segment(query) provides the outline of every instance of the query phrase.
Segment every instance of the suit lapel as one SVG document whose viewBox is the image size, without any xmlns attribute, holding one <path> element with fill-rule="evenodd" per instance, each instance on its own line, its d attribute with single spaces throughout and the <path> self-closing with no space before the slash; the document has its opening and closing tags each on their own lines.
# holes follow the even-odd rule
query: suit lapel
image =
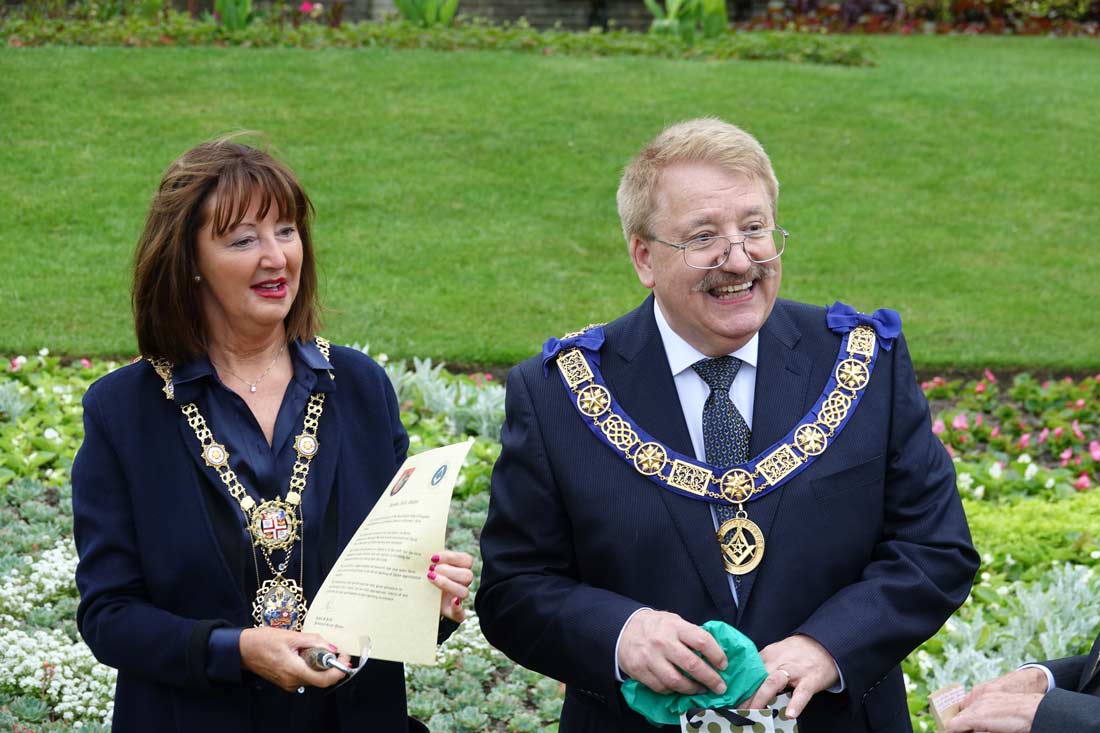
<svg viewBox="0 0 1100 733">
<path fill-rule="evenodd" d="M 201 455 L 202 447 L 186 419 L 176 419 L 176 424 L 178 428 L 184 452 L 188 454 L 196 465 L 198 472 L 191 484 L 208 532 L 210 546 L 215 548 L 229 586 L 233 586 L 235 595 L 247 608 L 252 602 L 246 598 L 236 580 L 229 561 L 215 531 L 202 494 L 207 490 L 203 485 L 203 479 L 211 481 L 219 500 L 225 502 L 234 516 L 239 516 L 241 511 L 239 505 L 231 496 L 214 470 L 207 466 Z M 241 543 L 248 542 L 247 529 L 241 529 Z"/>
<path fill-rule="evenodd" d="M 609 347 L 603 350 L 601 370 L 607 383 L 627 414 L 655 438 L 675 450 L 688 455 L 694 455 L 690 437 L 662 341 L 653 314 L 653 299 L 651 295 L 640 307 L 609 327 L 607 332 Z M 722 618 L 732 621 L 737 613 L 721 562 L 709 504 L 683 497 L 652 485 L 648 480 L 638 479 L 658 492 L 670 515 L 693 563 Z"/>
<path fill-rule="evenodd" d="M 805 356 L 795 351 L 794 347 L 800 339 L 800 332 L 786 313 L 781 301 L 776 303 L 772 313 L 761 330 L 757 366 L 750 455 L 757 456 L 787 434 L 808 408 L 806 401 L 811 372 L 811 363 Z M 746 508 L 750 519 L 759 526 L 765 538 L 765 546 L 782 501 L 784 489 L 780 487 L 762 498 L 748 504 Z M 767 549 L 764 562 L 759 569 L 742 577 L 738 589 L 738 621 L 748 604 L 757 574 L 767 566 Z"/>
<path fill-rule="evenodd" d="M 1090 652 L 1085 665 L 1078 689 L 1080 691 L 1084 691 L 1094 680 L 1100 670 L 1100 636 L 1098 636 Z"/>
</svg>

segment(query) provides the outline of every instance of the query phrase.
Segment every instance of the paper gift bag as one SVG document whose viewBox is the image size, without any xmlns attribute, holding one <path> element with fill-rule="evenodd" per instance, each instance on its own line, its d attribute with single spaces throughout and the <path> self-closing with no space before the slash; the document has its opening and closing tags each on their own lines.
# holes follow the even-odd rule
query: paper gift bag
<svg viewBox="0 0 1100 733">
<path fill-rule="evenodd" d="M 760 709 L 702 709 L 692 710 L 681 716 L 681 733 L 798 733 L 796 721 L 786 717 L 786 708 L 790 701 L 790 695 L 785 693 L 779 695 L 771 707 Z"/>
</svg>

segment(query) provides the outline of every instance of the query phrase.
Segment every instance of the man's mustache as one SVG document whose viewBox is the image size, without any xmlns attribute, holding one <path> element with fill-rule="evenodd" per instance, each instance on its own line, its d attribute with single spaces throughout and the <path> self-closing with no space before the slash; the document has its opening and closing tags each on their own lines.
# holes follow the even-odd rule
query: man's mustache
<svg viewBox="0 0 1100 733">
<path fill-rule="evenodd" d="M 709 270 L 702 280 L 692 290 L 696 292 L 705 292 L 717 288 L 732 285 L 740 285 L 751 281 L 767 279 L 776 276 L 776 270 L 772 267 L 754 263 L 747 272 L 737 275 L 717 270 Z"/>
</svg>

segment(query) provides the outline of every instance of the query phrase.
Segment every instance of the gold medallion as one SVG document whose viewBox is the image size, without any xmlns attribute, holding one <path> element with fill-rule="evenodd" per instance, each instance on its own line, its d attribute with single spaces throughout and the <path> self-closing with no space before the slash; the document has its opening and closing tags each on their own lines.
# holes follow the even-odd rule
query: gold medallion
<svg viewBox="0 0 1100 733">
<path fill-rule="evenodd" d="M 667 461 L 667 452 L 660 443 L 652 442 L 642 443 L 635 453 L 633 460 L 636 470 L 646 476 L 655 475 L 661 471 Z"/>
<path fill-rule="evenodd" d="M 306 433 L 302 433 L 295 438 L 294 447 L 300 457 L 313 457 L 317 452 L 319 448 L 319 443 L 315 437 Z"/>
<path fill-rule="evenodd" d="M 203 448 L 202 456 L 207 465 L 213 468 L 217 468 L 228 464 L 228 452 L 221 444 L 215 443 L 211 443 Z"/>
<path fill-rule="evenodd" d="M 281 500 L 271 500 L 261 503 L 252 513 L 250 519 L 250 530 L 257 544 L 267 551 L 290 548 L 298 537 L 297 528 L 298 522 L 295 510 L 293 506 Z"/>
<path fill-rule="evenodd" d="M 253 617 L 257 625 L 300 632 L 306 613 L 306 603 L 302 590 L 296 581 L 278 574 L 275 578 L 265 581 L 258 590 L 253 606 Z"/>
<path fill-rule="evenodd" d="M 723 523 L 718 531 L 718 540 L 720 544 L 723 562 L 728 573 L 735 575 L 744 575 L 755 569 L 761 561 L 764 553 L 765 543 L 763 534 L 757 525 L 745 517 L 736 517 Z"/>
<path fill-rule="evenodd" d="M 610 410 L 611 398 L 607 389 L 597 384 L 591 384 L 583 389 L 577 396 L 577 403 L 578 407 L 583 414 L 589 417 L 595 418 Z"/>
</svg>

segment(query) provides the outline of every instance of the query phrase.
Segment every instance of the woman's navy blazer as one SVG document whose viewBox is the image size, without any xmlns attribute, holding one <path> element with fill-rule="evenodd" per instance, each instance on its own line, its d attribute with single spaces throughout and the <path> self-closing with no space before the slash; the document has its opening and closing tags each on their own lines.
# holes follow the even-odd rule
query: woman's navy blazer
<svg viewBox="0 0 1100 733">
<path fill-rule="evenodd" d="M 114 731 L 180 731 L 209 733 L 250 731 L 253 700 L 266 683 L 247 673 L 241 685 L 210 683 L 205 672 L 208 636 L 214 627 L 252 627 L 251 601 L 236 582 L 217 539 L 203 499 L 212 477 L 200 456 L 199 443 L 175 402 L 164 398 L 163 383 L 144 360 L 115 371 L 96 382 L 84 397 L 85 439 L 73 466 L 74 532 L 80 559 L 75 578 L 81 596 L 77 621 L 81 633 L 98 660 L 119 670 L 114 713 Z M 405 458 L 408 443 L 392 387 L 383 369 L 363 353 L 334 345 L 331 355 L 336 388 L 328 394 L 317 434 L 321 449 L 314 460 L 302 508 L 307 517 L 336 513 L 337 542 L 320 542 L 320 521 L 306 527 L 306 551 L 323 552 L 322 566 L 326 574 Z M 403 669 L 398 663 L 372 661 L 351 683 L 335 691 L 340 729 L 403 733 L 408 730 Z M 306 595 L 312 599 L 324 578 L 306 577 Z M 218 494 L 240 510 L 220 485 Z"/>
</svg>

